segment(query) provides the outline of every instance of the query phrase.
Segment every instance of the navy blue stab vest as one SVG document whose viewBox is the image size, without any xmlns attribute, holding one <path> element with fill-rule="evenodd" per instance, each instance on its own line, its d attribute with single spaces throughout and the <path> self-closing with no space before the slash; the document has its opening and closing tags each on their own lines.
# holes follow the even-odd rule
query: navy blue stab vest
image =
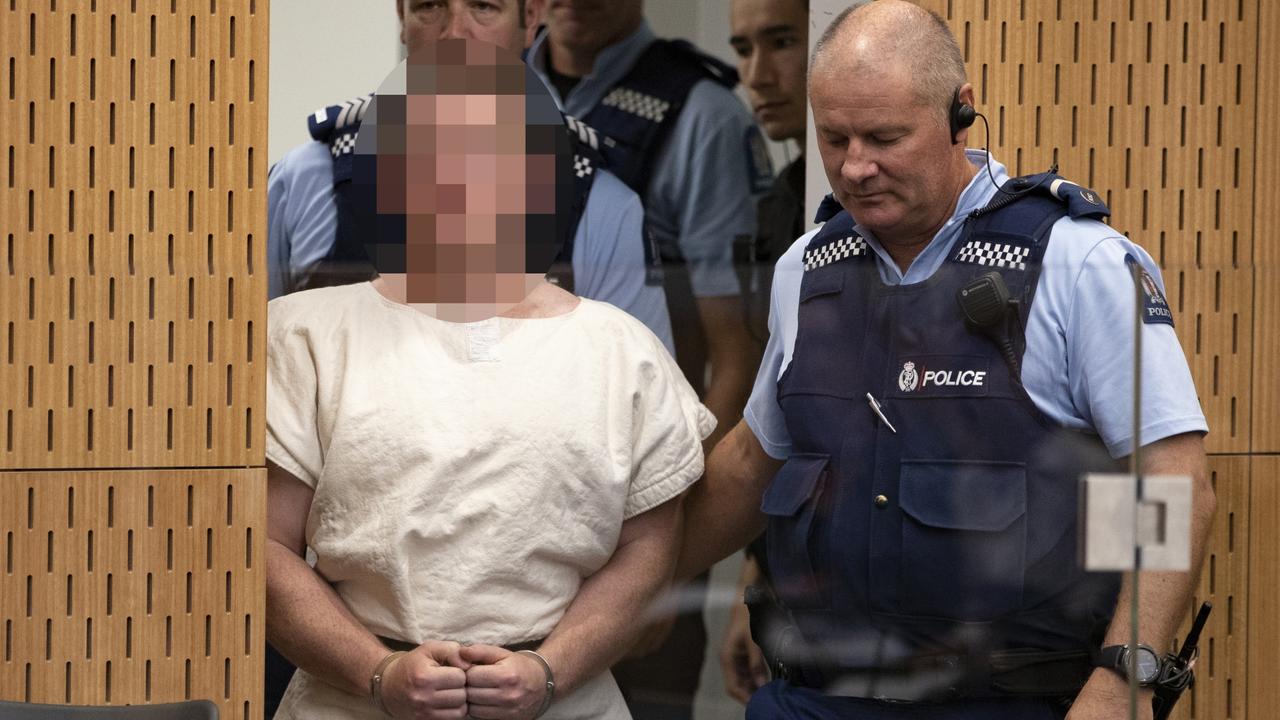
<svg viewBox="0 0 1280 720">
<path fill-rule="evenodd" d="M 658 152 L 683 109 L 693 86 L 707 78 L 731 89 L 738 84 L 738 75 L 734 69 L 716 59 L 702 53 L 685 40 L 660 40 L 652 41 L 630 71 L 583 119 L 610 139 L 602 149 L 609 169 L 643 198 L 651 181 Z"/>
<path fill-rule="evenodd" d="M 949 255 L 932 277 L 917 284 L 893 286 L 882 283 L 872 252 L 843 211 L 831 219 L 806 247 L 794 355 L 777 388 L 792 443 L 792 454 L 764 494 L 762 509 L 768 516 L 768 559 L 778 594 L 807 643 L 836 666 L 851 669 L 887 668 L 923 654 L 1014 650 L 1085 651 L 1099 643 L 1113 611 L 1120 582 L 1116 574 L 1083 573 L 1077 560 L 1077 481 L 1082 472 L 1113 467 L 1099 439 L 1059 428 L 1036 408 L 1004 362 L 995 342 L 966 327 L 956 296 L 958 289 L 979 274 L 998 270 L 1019 303 L 1020 329 L 1026 326 L 1050 229 L 1063 216 L 1102 218 L 1109 214 L 1095 194 L 1052 176 L 1016 200 L 1000 194 L 990 207 L 972 213 Z M 868 393 L 876 400 L 895 432 L 871 409 Z M 1019 359 L 1025 346 L 1019 328 L 1014 339 Z M 1029 188 L 1039 175 L 1007 186 Z"/>
<path fill-rule="evenodd" d="M 655 40 L 645 50 L 629 72 L 583 119 L 607 137 L 600 149 L 608 168 L 641 197 L 645 198 L 655 170 L 654 163 L 695 85 L 706 78 L 732 89 L 738 81 L 736 70 L 700 52 L 688 42 L 677 40 Z M 675 243 L 658 244 L 646 226 L 646 244 L 647 284 L 663 284 L 669 310 L 677 359 L 686 378 L 701 398 L 705 393 L 705 373 L 708 357 L 705 335 L 687 272 L 680 268 L 683 258 Z"/>
<path fill-rule="evenodd" d="M 377 276 L 367 254 L 360 229 L 375 221 L 373 209 L 361 207 L 352 186 L 354 153 L 360 126 L 374 95 L 368 95 L 319 110 L 308 119 L 309 131 L 313 139 L 328 145 L 333 161 L 334 198 L 337 209 L 337 225 L 333 244 L 326 257 L 309 270 L 290 291 L 365 281 Z M 574 149 L 574 183 L 571 221 L 562 226 L 562 250 L 547 277 L 573 293 L 573 282 L 571 262 L 574 236 L 583 214 L 596 172 L 605 163 L 598 149 L 599 135 L 585 124 L 571 118 L 565 118 Z"/>
</svg>

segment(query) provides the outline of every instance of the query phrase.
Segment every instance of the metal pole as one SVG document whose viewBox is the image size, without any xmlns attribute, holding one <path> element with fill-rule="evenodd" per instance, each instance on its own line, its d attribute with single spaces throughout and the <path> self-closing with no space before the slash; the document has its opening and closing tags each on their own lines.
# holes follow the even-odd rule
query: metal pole
<svg viewBox="0 0 1280 720">
<path fill-rule="evenodd" d="M 1139 262 L 1133 262 L 1130 267 L 1134 290 L 1134 339 L 1133 422 L 1131 464 L 1131 472 L 1135 479 L 1134 526 L 1135 536 L 1133 540 L 1134 560 L 1131 587 L 1129 652 L 1127 656 L 1129 687 L 1129 719 L 1136 720 L 1138 707 L 1137 665 L 1139 638 L 1139 579 L 1142 559 L 1140 539 L 1140 503 L 1143 496 L 1143 481 L 1141 459 L 1142 389 L 1142 345 L 1144 294 L 1142 280 L 1144 272 Z"/>
</svg>

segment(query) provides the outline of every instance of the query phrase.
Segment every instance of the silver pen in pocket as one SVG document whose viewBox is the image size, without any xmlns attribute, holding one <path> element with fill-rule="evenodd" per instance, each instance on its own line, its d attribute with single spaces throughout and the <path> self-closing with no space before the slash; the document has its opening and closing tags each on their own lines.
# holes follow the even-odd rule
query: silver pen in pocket
<svg viewBox="0 0 1280 720">
<path fill-rule="evenodd" d="M 897 434 L 896 429 L 884 414 L 880 405 L 871 393 L 867 393 L 866 396 L 870 407 L 875 414 L 879 419 L 886 426 L 895 434 Z"/>
</svg>

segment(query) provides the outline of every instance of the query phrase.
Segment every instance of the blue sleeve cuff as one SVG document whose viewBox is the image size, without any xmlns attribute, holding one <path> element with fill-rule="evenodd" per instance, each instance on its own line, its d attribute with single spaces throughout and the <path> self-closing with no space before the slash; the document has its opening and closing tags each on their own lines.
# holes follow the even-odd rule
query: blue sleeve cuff
<svg viewBox="0 0 1280 720">
<path fill-rule="evenodd" d="M 1208 432 L 1208 427 L 1204 415 L 1198 415 L 1164 420 L 1142 428 L 1141 433 L 1141 441 L 1143 448 L 1160 440 L 1182 434 L 1198 432 L 1203 434 Z M 1125 457 L 1132 454 L 1133 436 L 1129 434 L 1106 443 L 1109 454 L 1114 458 Z"/>
</svg>

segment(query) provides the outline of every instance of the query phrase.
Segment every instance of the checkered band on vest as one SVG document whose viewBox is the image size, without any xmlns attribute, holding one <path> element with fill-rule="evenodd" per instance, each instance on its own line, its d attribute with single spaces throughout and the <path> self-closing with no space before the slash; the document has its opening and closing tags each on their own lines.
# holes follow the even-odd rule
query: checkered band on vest
<svg viewBox="0 0 1280 720">
<path fill-rule="evenodd" d="M 335 159 L 342 155 L 354 153 L 358 131 L 345 133 L 339 136 L 331 143 L 330 147 L 331 153 Z"/>
<path fill-rule="evenodd" d="M 804 256 L 804 270 L 808 272 L 845 259 L 850 257 L 866 255 L 868 248 L 866 241 L 859 236 L 855 235 L 840 239 L 817 248 L 807 249 Z"/>
<path fill-rule="evenodd" d="M 574 167 L 575 173 L 578 178 L 582 178 L 594 173 L 594 167 L 590 158 L 577 154 L 574 155 Z"/>
<path fill-rule="evenodd" d="M 602 104 L 633 114 L 656 123 L 662 123 L 667 112 L 671 107 L 669 103 L 658 98 L 628 88 L 616 88 L 603 99 Z"/>
<path fill-rule="evenodd" d="M 970 240 L 960 251 L 956 257 L 957 261 L 995 267 L 1025 270 L 1026 266 L 1025 261 L 1031 252 L 1031 248 L 991 242 L 976 241 Z"/>
</svg>

